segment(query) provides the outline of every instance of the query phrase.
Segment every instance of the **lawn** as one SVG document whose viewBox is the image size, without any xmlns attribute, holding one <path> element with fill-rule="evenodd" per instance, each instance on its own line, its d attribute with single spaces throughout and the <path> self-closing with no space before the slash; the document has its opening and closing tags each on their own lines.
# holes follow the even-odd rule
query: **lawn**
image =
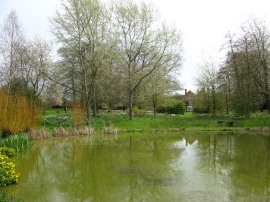
<svg viewBox="0 0 270 202">
<path fill-rule="evenodd" d="M 152 116 L 154 115 L 137 116 L 135 115 L 132 121 L 129 120 L 127 115 L 123 113 L 115 112 L 107 113 L 102 111 L 98 117 L 93 117 L 91 126 L 96 130 L 100 130 L 106 127 L 118 128 L 126 132 L 158 132 L 167 131 L 165 132 L 174 131 L 223 131 L 246 130 L 252 128 L 269 128 L 270 124 L 270 116 L 266 115 L 260 115 L 256 114 L 250 118 L 246 118 L 231 116 L 220 116 L 198 115 L 193 115 L 192 113 L 188 112 L 183 115 L 164 115 Z M 64 110 L 47 110 L 43 113 L 40 124 L 40 127 L 44 127 L 50 129 L 57 127 L 72 127 L 72 122 L 69 112 L 65 113 Z M 234 121 L 236 120 L 241 124 L 238 126 L 229 127 L 225 126 L 219 126 L 217 121 Z"/>
</svg>

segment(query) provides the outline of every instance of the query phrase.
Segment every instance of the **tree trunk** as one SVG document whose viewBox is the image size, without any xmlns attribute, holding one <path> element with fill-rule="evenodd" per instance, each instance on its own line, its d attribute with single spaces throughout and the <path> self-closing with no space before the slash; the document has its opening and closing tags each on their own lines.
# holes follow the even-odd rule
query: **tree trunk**
<svg viewBox="0 0 270 202">
<path fill-rule="evenodd" d="M 90 126 L 91 124 L 91 101 L 89 95 L 87 95 L 86 98 L 86 104 L 87 118 L 87 125 Z"/>
<path fill-rule="evenodd" d="M 130 93 L 129 98 L 129 119 L 132 120 L 133 118 L 133 93 Z"/>
<path fill-rule="evenodd" d="M 229 112 L 229 105 L 228 98 L 228 94 L 227 91 L 225 95 L 226 105 L 226 113 L 228 116 Z"/>
<path fill-rule="evenodd" d="M 95 82 L 93 82 L 92 91 L 92 101 L 93 113 L 93 117 L 96 117 L 97 115 L 97 110 L 96 95 L 96 91 Z"/>
<path fill-rule="evenodd" d="M 156 102 L 155 95 L 153 95 L 152 100 L 153 107 L 154 115 L 155 117 L 156 115 L 157 101 Z"/>
</svg>

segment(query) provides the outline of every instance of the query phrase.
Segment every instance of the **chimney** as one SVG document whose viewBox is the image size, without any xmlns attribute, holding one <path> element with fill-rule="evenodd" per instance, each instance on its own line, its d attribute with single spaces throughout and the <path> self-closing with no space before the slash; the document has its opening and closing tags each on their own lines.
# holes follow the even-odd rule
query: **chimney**
<svg viewBox="0 0 270 202">
<path fill-rule="evenodd" d="M 185 96 L 187 93 L 187 89 L 185 89 Z"/>
</svg>

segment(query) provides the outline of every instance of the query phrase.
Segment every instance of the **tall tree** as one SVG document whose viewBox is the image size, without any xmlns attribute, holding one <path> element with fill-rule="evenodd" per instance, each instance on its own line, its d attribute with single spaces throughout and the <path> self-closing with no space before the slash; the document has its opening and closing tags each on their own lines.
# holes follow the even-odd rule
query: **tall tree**
<svg viewBox="0 0 270 202">
<path fill-rule="evenodd" d="M 16 12 L 12 10 L 5 19 L 0 29 L 0 62 L 1 60 L 0 67 L 0 80 L 2 84 L 7 85 L 8 93 L 10 93 L 11 86 L 12 82 L 11 81 L 17 77 L 18 77 L 19 71 L 20 62 L 19 53 L 20 52 L 25 40 L 23 34 L 22 27 L 19 22 L 18 19 Z"/>
<path fill-rule="evenodd" d="M 217 89 L 219 85 L 218 78 L 218 68 L 219 68 L 216 62 L 211 58 L 207 60 L 206 60 L 200 65 L 198 69 L 199 71 L 197 77 L 195 78 L 197 86 L 202 89 L 206 89 L 210 94 L 210 96 L 212 99 L 212 113 L 215 114 L 216 114 L 217 108 Z"/>
<path fill-rule="evenodd" d="M 23 57 L 21 64 L 20 71 L 22 79 L 24 80 L 34 99 L 39 98 L 42 93 L 45 87 L 47 80 L 46 76 L 50 70 L 52 66 L 51 49 L 51 45 L 48 41 L 44 40 L 39 37 L 35 37 L 33 40 L 29 41 L 29 43 L 22 54 L 22 59 Z"/>
<path fill-rule="evenodd" d="M 108 20 L 106 8 L 104 6 L 99 0 L 68 0 L 62 2 L 61 6 L 62 10 L 56 12 L 55 16 L 51 19 L 52 27 L 53 27 L 52 32 L 54 34 L 58 41 L 65 50 L 65 56 L 69 55 L 68 59 L 73 61 L 73 67 L 78 69 L 79 76 L 81 82 L 81 86 L 76 87 L 76 91 L 80 92 L 86 104 L 88 124 L 91 122 L 91 106 L 94 106 L 94 114 L 96 105 L 95 102 L 96 80 L 99 69 L 102 65 L 105 51 L 105 46 L 108 34 L 107 31 L 107 24 Z"/>
<path fill-rule="evenodd" d="M 120 50 L 121 63 L 120 64 L 120 73 L 126 84 L 126 88 L 128 100 L 129 116 L 131 121 L 133 117 L 133 100 L 136 90 L 146 78 L 152 75 L 161 68 L 165 68 L 168 73 L 173 69 L 180 66 L 182 49 L 181 35 L 177 30 L 159 22 L 157 12 L 151 6 L 144 3 L 137 4 L 130 0 L 115 3 L 113 8 L 115 19 L 115 25 L 117 29 L 118 37 L 118 47 Z"/>
<path fill-rule="evenodd" d="M 270 37 L 270 33 L 264 23 L 255 18 L 250 18 L 247 22 L 242 25 L 242 31 L 236 39 L 232 34 L 227 34 L 228 43 L 227 44 L 228 52 L 226 60 L 226 70 L 231 79 L 231 88 L 233 95 L 233 104 L 235 111 L 248 117 L 252 110 L 265 107 L 270 114 L 270 89 L 269 76 L 270 70 L 269 59 Z"/>
<path fill-rule="evenodd" d="M 256 69 L 253 73 L 252 71 L 255 84 L 257 88 L 258 93 L 263 96 L 264 102 L 269 114 L 270 114 L 270 80 L 269 82 L 270 74 L 270 61 L 269 57 L 270 45 L 270 33 L 268 29 L 264 23 L 256 18 L 253 18 L 248 21 L 247 25 L 244 29 L 245 34 L 244 38 L 246 50 L 246 54 L 251 53 L 248 55 L 246 55 L 247 61 L 246 60 L 248 74 L 251 75 L 251 62 L 249 59 L 249 55 L 253 55 L 252 60 L 257 61 L 257 64 L 252 67 Z"/>
</svg>

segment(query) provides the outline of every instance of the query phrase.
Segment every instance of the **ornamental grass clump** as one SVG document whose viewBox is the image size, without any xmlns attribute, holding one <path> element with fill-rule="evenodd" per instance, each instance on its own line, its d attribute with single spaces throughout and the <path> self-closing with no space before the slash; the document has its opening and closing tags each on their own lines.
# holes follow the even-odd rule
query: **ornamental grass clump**
<svg viewBox="0 0 270 202">
<path fill-rule="evenodd" d="M 83 125 L 85 118 L 86 115 L 85 110 L 82 103 L 78 101 L 74 101 L 72 104 L 71 109 L 71 115 L 74 126 L 74 127 L 78 128 Z"/>
<path fill-rule="evenodd" d="M 3 131 L 3 137 L 6 137 L 12 134 L 27 130 L 36 126 L 37 122 L 37 115 L 39 111 L 37 106 L 38 105 L 34 103 L 29 101 L 25 96 L 17 95 L 8 95 L 7 93 L 0 91 L 0 130 Z"/>
<path fill-rule="evenodd" d="M 43 128 L 39 130 L 32 129 L 28 131 L 30 132 L 28 132 L 31 140 L 37 140 L 44 139 L 52 137 L 52 135 L 45 129 Z"/>
<path fill-rule="evenodd" d="M 19 175 L 15 170 L 15 165 L 6 155 L 0 154 L 0 186 L 6 186 L 12 184 L 17 183 L 19 176 Z"/>
</svg>

